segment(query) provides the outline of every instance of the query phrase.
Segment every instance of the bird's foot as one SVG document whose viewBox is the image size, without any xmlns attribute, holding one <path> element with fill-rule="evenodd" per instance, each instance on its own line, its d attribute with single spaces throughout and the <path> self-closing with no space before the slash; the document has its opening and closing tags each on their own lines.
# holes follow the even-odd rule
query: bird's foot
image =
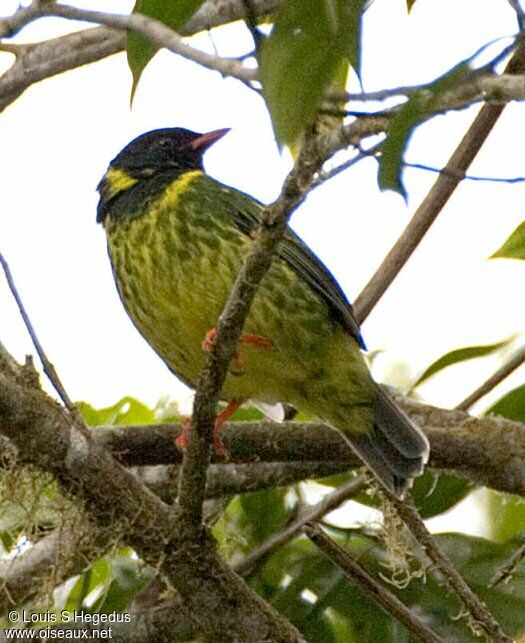
<svg viewBox="0 0 525 643">
<path fill-rule="evenodd" d="M 236 400 L 229 403 L 225 409 L 218 413 L 215 421 L 213 435 L 213 452 L 218 456 L 224 457 L 228 454 L 220 434 L 221 427 L 244 402 L 244 400 Z M 189 431 L 191 423 L 191 418 L 187 417 L 182 417 L 181 422 L 183 429 L 181 434 L 176 438 L 175 443 L 178 448 L 182 450 L 186 449 L 189 443 Z"/>
<path fill-rule="evenodd" d="M 183 451 L 186 449 L 189 443 L 189 431 L 191 423 L 191 418 L 187 416 L 181 416 L 182 433 L 175 439 L 175 443 L 176 447 Z"/>
<path fill-rule="evenodd" d="M 215 421 L 213 436 L 213 447 L 215 454 L 225 456 L 227 453 L 226 449 L 221 437 L 220 432 L 223 425 L 244 402 L 244 400 L 235 400 L 228 403 L 228 405 L 220 412 L 218 414 Z"/>
<path fill-rule="evenodd" d="M 240 337 L 240 342 L 266 348 L 271 348 L 272 346 L 270 341 L 260 336 L 249 333 L 242 333 Z M 207 332 L 202 343 L 202 348 L 207 351 L 211 350 L 215 343 L 216 333 L 216 328 L 214 327 Z M 238 349 L 236 351 L 233 358 L 233 363 L 237 371 L 242 371 L 245 365 L 245 359 Z"/>
</svg>

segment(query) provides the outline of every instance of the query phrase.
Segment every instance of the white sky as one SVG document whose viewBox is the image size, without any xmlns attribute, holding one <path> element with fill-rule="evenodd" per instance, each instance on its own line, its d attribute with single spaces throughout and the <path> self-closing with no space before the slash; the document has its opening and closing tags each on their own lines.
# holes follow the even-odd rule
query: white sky
<svg viewBox="0 0 525 643">
<path fill-rule="evenodd" d="M 0 116 L 0 174 L 2 181 L 0 244 L 40 338 L 72 398 L 106 406 L 129 393 L 151 404 L 166 393 L 187 401 L 188 395 L 136 332 L 120 306 L 111 275 L 102 227 L 95 225 L 96 186 L 109 161 L 135 135 L 157 127 L 182 126 L 201 131 L 230 126 L 233 131 L 205 155 L 208 173 L 266 201 L 275 197 L 289 165 L 277 152 L 267 114 L 261 99 L 240 84 L 162 51 L 145 71 L 131 112 L 129 108 L 130 74 L 123 54 L 45 81 L 29 90 Z M 377 360 L 377 376 L 392 375 L 393 363 L 406 362 L 394 377 L 413 376 L 446 351 L 465 345 L 493 342 L 522 331 L 525 305 L 522 297 L 525 263 L 505 260 L 486 261 L 524 218 L 525 185 L 464 182 L 407 266 L 363 326 L 369 349 L 384 349 L 385 355 Z M 506 0 L 419 0 L 408 18 L 404 0 L 376 0 L 366 15 L 363 75 L 365 90 L 429 81 L 491 40 L 516 32 L 515 17 Z M 398 195 L 377 191 L 375 162 L 369 159 L 315 192 L 293 217 L 293 226 L 332 269 L 351 300 L 357 295 L 410 218 L 435 177 L 416 169 L 404 173 L 409 196 L 408 208 Z M 519 104 L 508 107 L 469 173 L 478 175 L 509 177 L 525 175 L 521 138 L 525 108 Z M 443 166 L 477 111 L 473 110 L 437 118 L 417 131 L 410 146 L 408 160 Z M 457 403 L 488 376 L 499 363 L 496 357 L 453 369 L 424 388 L 428 401 L 444 405 Z M 34 352 L 8 291 L 0 278 L 0 338 L 17 357 Z M 251 41 L 239 25 L 196 38 L 194 45 L 229 56 L 245 52 Z M 49 19 L 27 27 L 16 39 L 22 43 L 83 28 L 81 24 Z M 133 2 L 75 2 L 79 6 L 126 12 Z M 19 2 L 1 0 L 0 14 L 10 14 Z M 8 66 L 12 57 L 0 53 L 0 71 Z M 521 382 L 523 370 L 509 384 Z"/>
</svg>

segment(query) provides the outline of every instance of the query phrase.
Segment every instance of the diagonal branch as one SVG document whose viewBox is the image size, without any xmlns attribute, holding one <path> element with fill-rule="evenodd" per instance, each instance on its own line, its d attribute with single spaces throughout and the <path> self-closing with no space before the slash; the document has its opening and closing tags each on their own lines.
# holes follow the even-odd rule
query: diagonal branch
<svg viewBox="0 0 525 643">
<path fill-rule="evenodd" d="M 525 362 L 525 346 L 523 346 L 506 362 L 498 369 L 482 384 L 466 398 L 455 407 L 459 410 L 468 410 L 478 401 L 492 390 Z"/>
<path fill-rule="evenodd" d="M 254 593 L 220 560 L 211 539 L 203 531 L 189 540 L 178 515 L 121 466 L 103 447 L 79 434 L 65 409 L 52 400 L 31 381 L 27 382 L 23 370 L 17 378 L 12 359 L 0 352 L 0 432 L 11 440 L 18 450 L 20 459 L 54 475 L 64 492 L 80 500 L 89 518 L 101 529 L 112 528 L 145 562 L 161 571 L 181 595 L 197 631 L 206 638 L 225 640 L 253 640 L 258 636 L 274 641 L 301 641 L 301 636 L 287 621 Z"/>
<path fill-rule="evenodd" d="M 328 536 L 315 524 L 308 524 L 304 530 L 306 535 L 323 553 L 330 560 L 339 567 L 350 581 L 355 583 L 382 608 L 404 625 L 406 629 L 424 643 L 444 643 L 443 639 L 435 633 L 409 609 L 389 590 L 381 585 L 351 553 L 341 547 Z"/>
<path fill-rule="evenodd" d="M 122 31 L 103 26 L 85 30 L 33 44 L 18 45 L 16 49 L 0 41 L 0 51 L 12 51 L 16 56 L 15 62 L 0 78 L 0 112 L 15 100 L 31 85 L 44 79 L 78 67 L 98 61 L 123 50 L 125 46 L 125 35 Z M 243 8 L 237 0 L 208 0 L 199 9 L 181 31 L 181 35 L 186 36 L 241 19 L 243 15 Z M 280 6 L 283 0 L 253 0 L 252 7 L 258 17 L 273 11 Z M 13 24 L 13 18 L 0 19 L 0 38 L 12 34 L 22 27 L 19 16 L 18 23 Z M 36 18 L 22 13 L 23 21 Z"/>
<path fill-rule="evenodd" d="M 481 110 L 444 168 L 445 172 L 439 176 L 396 243 L 390 251 L 356 300 L 354 306 L 357 320 L 361 323 L 365 320 L 411 256 L 459 184 L 461 173 L 465 173 L 495 125 L 506 105 L 485 105 Z M 507 67 L 506 72 L 510 74 L 521 74 L 525 69 L 525 44 L 521 42 Z"/>
<path fill-rule="evenodd" d="M 399 515 L 417 541 L 445 579 L 447 583 L 455 592 L 469 612 L 476 626 L 480 626 L 489 640 L 499 643 L 512 643 L 512 639 L 504 633 L 500 625 L 493 616 L 484 602 L 473 592 L 445 554 L 439 549 L 414 505 L 409 501 L 400 501 L 390 495 L 390 500 L 394 505 Z"/>
<path fill-rule="evenodd" d="M 242 561 L 234 566 L 235 571 L 244 576 L 253 573 L 255 568 L 261 564 L 268 556 L 291 540 L 301 532 L 307 523 L 318 521 L 324 516 L 332 511 L 364 489 L 366 485 L 366 480 L 364 476 L 359 476 L 330 493 L 313 507 L 306 507 L 301 510 L 298 517 L 283 529 L 271 535 L 254 550 L 247 555 Z"/>
</svg>

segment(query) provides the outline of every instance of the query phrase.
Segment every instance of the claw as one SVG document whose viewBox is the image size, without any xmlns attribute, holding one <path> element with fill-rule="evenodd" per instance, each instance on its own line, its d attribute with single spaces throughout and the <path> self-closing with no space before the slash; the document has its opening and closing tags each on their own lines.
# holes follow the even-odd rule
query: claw
<svg viewBox="0 0 525 643">
<path fill-rule="evenodd" d="M 222 426 L 231 416 L 244 402 L 244 400 L 239 400 L 237 401 L 231 401 L 224 410 L 218 413 L 215 422 L 213 434 L 213 450 L 216 455 L 223 457 L 227 455 L 227 451 L 220 435 L 220 431 Z M 187 417 L 182 417 L 181 422 L 183 429 L 182 433 L 176 438 L 175 443 L 178 448 L 184 451 L 187 447 L 189 443 L 189 430 L 191 423 L 191 418 Z"/>
<path fill-rule="evenodd" d="M 254 345 L 266 348 L 271 348 L 272 346 L 271 342 L 264 338 L 250 333 L 242 333 L 239 341 L 243 343 Z M 207 332 L 202 343 L 202 349 L 208 351 L 213 348 L 217 332 L 215 327 Z M 236 350 L 233 360 L 234 365 L 238 371 L 242 371 L 245 365 L 245 360 L 239 350 Z"/>
<path fill-rule="evenodd" d="M 182 431 L 180 435 L 175 439 L 175 444 L 180 450 L 184 451 L 187 447 L 189 443 L 189 431 L 191 423 L 191 418 L 184 415 L 181 419 Z"/>
</svg>

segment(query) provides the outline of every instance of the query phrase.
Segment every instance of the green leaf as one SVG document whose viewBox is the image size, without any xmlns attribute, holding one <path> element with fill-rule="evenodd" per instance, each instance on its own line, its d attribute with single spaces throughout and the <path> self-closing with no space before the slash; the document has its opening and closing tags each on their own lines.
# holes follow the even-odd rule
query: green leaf
<svg viewBox="0 0 525 643">
<path fill-rule="evenodd" d="M 413 499 L 422 517 L 425 519 L 432 517 L 447 511 L 464 499 L 475 487 L 473 483 L 458 476 L 451 474 L 442 473 L 438 474 L 427 470 L 424 474 L 415 479 L 412 492 Z"/>
<path fill-rule="evenodd" d="M 486 515 L 485 528 L 489 537 L 493 540 L 500 542 L 504 542 L 519 535 L 525 531 L 525 504 L 522 497 L 509 494 L 503 494 L 486 488 L 485 492 L 486 496 L 483 501 L 483 507 Z"/>
<path fill-rule="evenodd" d="M 250 547 L 256 546 L 266 538 L 283 527 L 291 512 L 291 508 L 286 504 L 287 489 L 279 489 L 275 488 L 242 495 L 240 499 L 240 503 L 243 513 L 239 520 L 238 526 L 244 533 L 245 539 L 250 542 Z"/>
<path fill-rule="evenodd" d="M 80 575 L 64 601 L 60 606 L 69 611 L 78 610 L 85 608 L 84 601 L 89 594 L 98 587 L 105 588 L 111 582 L 111 572 L 108 557 L 103 557 L 94 563 L 87 571 Z"/>
<path fill-rule="evenodd" d="M 490 258 L 505 258 L 525 260 L 525 221 L 519 225 L 505 242 Z"/>
<path fill-rule="evenodd" d="M 137 0 L 133 11 L 158 20 L 175 31 L 180 30 L 205 0 Z M 159 48 L 145 38 L 133 32 L 128 32 L 126 47 L 129 68 L 132 73 L 133 80 L 131 94 L 131 102 L 143 70 Z"/>
<path fill-rule="evenodd" d="M 121 555 L 112 563 L 112 574 L 113 578 L 107 590 L 98 601 L 96 601 L 91 610 L 95 613 L 110 613 L 114 611 L 119 612 L 126 610 L 136 596 L 147 584 L 152 579 L 153 571 L 145 567 L 141 561 L 132 558 L 128 555 Z"/>
<path fill-rule="evenodd" d="M 460 502 L 475 488 L 474 484 L 453 474 L 439 473 L 427 470 L 424 474 L 415 479 L 412 491 L 412 497 L 421 515 L 425 519 L 433 517 L 447 511 Z M 380 508 L 380 503 L 377 497 L 364 492 L 355 495 L 352 499 L 366 506 Z"/>
<path fill-rule="evenodd" d="M 451 533 L 434 536 L 438 545 L 451 559 L 453 563 L 472 589 L 488 606 L 507 634 L 516 638 L 525 631 L 525 574 L 523 565 L 518 566 L 509 583 L 501 583 L 494 588 L 489 588 L 489 582 L 497 569 L 504 565 L 515 551 L 525 540 L 523 536 L 509 541 L 503 544 L 498 544 L 486 539 Z"/>
<path fill-rule="evenodd" d="M 465 361 L 486 356 L 491 354 L 509 345 L 513 338 L 509 338 L 500 342 L 488 345 L 472 346 L 455 349 L 447 353 L 432 363 L 413 384 L 410 390 L 412 391 L 428 379 L 436 374 L 440 371 L 452 365 Z"/>
<path fill-rule="evenodd" d="M 510 391 L 501 398 L 486 411 L 486 415 L 492 414 L 501 416 L 513 421 L 525 422 L 525 385 L 520 385 L 520 386 Z"/>
<path fill-rule="evenodd" d="M 406 200 L 407 194 L 401 179 L 401 174 L 404 153 L 411 135 L 416 126 L 422 122 L 432 110 L 435 103 L 442 94 L 450 89 L 470 72 L 470 64 L 475 55 L 463 61 L 428 85 L 424 89 L 414 93 L 405 104 L 401 107 L 389 126 L 386 141 L 383 143 L 379 169 L 378 183 L 381 190 L 393 190 L 401 194 Z"/>
<path fill-rule="evenodd" d="M 360 71 L 361 19 L 364 0 L 289 0 L 282 5 L 277 15 L 273 29 L 269 37 L 263 41 L 260 53 L 260 72 L 264 96 L 270 112 L 277 139 L 281 144 L 293 144 L 304 130 L 312 123 L 325 90 L 333 80 L 340 60 L 347 58 L 359 76 Z"/>
<path fill-rule="evenodd" d="M 271 556 L 260 571 L 261 578 L 269 579 L 279 587 L 271 603 L 287 617 L 303 632 L 316 632 L 316 621 L 326 618 L 328 612 L 333 610 L 348 623 L 352 633 L 350 640 L 359 643 L 378 641 L 382 643 L 407 643 L 412 640 L 402 626 L 383 612 L 333 565 L 302 538 L 294 541 Z M 517 538 L 502 545 L 485 539 L 452 533 L 433 536 L 438 545 L 451 559 L 455 566 L 471 587 L 487 604 L 508 634 L 516 637 L 525 631 L 525 565 L 520 565 L 508 583 L 489 589 L 487 582 L 525 538 Z M 458 618 L 461 608 L 457 598 L 441 583 L 428 574 L 426 578 L 412 578 L 408 586 L 401 588 L 393 584 L 388 587 L 415 613 L 446 640 L 458 643 L 473 643 L 478 640 L 470 629 L 466 618 Z M 378 540 L 357 531 L 350 538 L 332 533 L 332 537 L 344 547 L 350 550 L 377 579 L 388 574 L 386 553 L 378 546 Z M 323 639 L 305 637 L 310 641 Z"/>
<path fill-rule="evenodd" d="M 127 396 L 118 401 L 115 405 L 97 410 L 87 403 L 83 402 L 77 402 L 76 405 L 85 421 L 90 426 L 108 426 L 141 425 L 155 423 L 157 420 L 154 412 L 145 405 L 134 398 Z"/>
<path fill-rule="evenodd" d="M 381 190 L 392 190 L 400 194 L 407 200 L 407 194 L 401 179 L 401 172 L 403 156 L 411 134 L 416 125 L 422 120 L 428 109 L 420 94 L 415 94 L 400 110 L 392 121 L 388 130 L 388 135 L 382 147 L 379 170 L 378 182 Z"/>
</svg>

